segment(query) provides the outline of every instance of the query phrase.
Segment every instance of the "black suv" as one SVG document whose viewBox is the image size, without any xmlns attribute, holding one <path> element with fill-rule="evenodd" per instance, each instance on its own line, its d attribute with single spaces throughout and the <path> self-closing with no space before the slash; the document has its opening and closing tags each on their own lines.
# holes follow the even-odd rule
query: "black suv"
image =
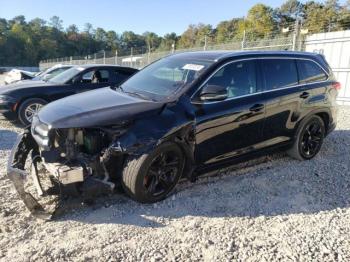
<svg viewBox="0 0 350 262">
<path fill-rule="evenodd" d="M 49 79 L 44 80 L 40 80 L 35 79 L 31 81 L 24 81 L 0 87 L 0 114 L 5 118 L 9 120 L 18 120 L 25 126 L 30 125 L 33 117 L 43 106 L 52 101 L 71 95 L 103 87 L 118 85 L 139 70 L 131 68 L 111 65 L 95 65 L 87 65 L 75 66 Z"/>
<path fill-rule="evenodd" d="M 34 117 L 31 129 L 20 136 L 12 152 L 9 162 L 8 174 L 28 208 L 35 214 L 46 214 L 38 199 L 24 190 L 22 180 L 28 173 L 23 170 L 28 153 L 32 150 L 32 161 L 36 171 L 33 175 L 37 192 L 44 196 L 46 191 L 39 181 L 49 177 L 53 187 L 60 185 L 60 192 L 68 186 L 86 198 L 93 196 L 97 192 L 110 192 L 118 185 L 122 186 L 127 194 L 139 202 L 148 203 L 158 201 L 166 197 L 182 176 L 192 180 L 207 168 L 241 159 L 260 151 L 268 149 L 287 149 L 291 156 L 300 160 L 310 160 L 321 150 L 323 139 L 336 127 L 336 98 L 340 87 L 323 56 L 311 53 L 295 52 L 196 52 L 177 54 L 162 59 L 148 66 L 116 88 L 109 87 L 72 96 L 49 104 Z"/>
</svg>

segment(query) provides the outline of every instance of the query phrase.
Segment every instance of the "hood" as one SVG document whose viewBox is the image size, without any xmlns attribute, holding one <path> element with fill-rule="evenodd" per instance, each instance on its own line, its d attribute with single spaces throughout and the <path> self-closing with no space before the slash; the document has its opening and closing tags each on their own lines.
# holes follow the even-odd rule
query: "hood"
<svg viewBox="0 0 350 262">
<path fill-rule="evenodd" d="M 145 100 L 114 90 L 109 87 L 91 91 L 90 91 L 60 99 L 45 106 L 38 114 L 40 121 L 49 125 L 53 128 L 70 128 L 89 127 L 113 125 L 117 125 L 124 120 L 130 120 L 152 114 L 156 114 L 162 107 L 163 103 L 156 102 Z"/>
<path fill-rule="evenodd" d="M 0 94 L 3 94 L 9 91 L 26 88 L 41 87 L 51 86 L 55 84 L 52 83 L 43 81 L 39 80 L 40 81 L 27 80 L 29 81 L 21 81 L 3 86 L 0 86 Z"/>
</svg>

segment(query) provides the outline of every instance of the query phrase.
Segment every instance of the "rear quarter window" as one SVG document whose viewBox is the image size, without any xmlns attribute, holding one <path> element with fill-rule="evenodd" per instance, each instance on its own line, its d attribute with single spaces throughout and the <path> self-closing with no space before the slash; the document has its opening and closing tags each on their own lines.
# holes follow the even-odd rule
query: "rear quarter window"
<svg viewBox="0 0 350 262">
<path fill-rule="evenodd" d="M 323 81 L 327 79 L 327 75 L 326 74 L 319 65 L 312 61 L 306 60 L 297 60 L 298 69 L 299 75 L 299 80 L 301 84 L 311 83 L 316 82 Z"/>
<path fill-rule="evenodd" d="M 117 82 L 122 82 L 129 78 L 131 76 L 137 72 L 128 71 L 119 69 L 117 69 L 114 71 Z"/>
<path fill-rule="evenodd" d="M 265 59 L 261 61 L 262 71 L 264 76 L 265 82 L 265 86 L 266 90 L 272 90 L 285 87 L 293 86 L 298 84 L 298 76 L 296 64 L 294 59 Z"/>
</svg>

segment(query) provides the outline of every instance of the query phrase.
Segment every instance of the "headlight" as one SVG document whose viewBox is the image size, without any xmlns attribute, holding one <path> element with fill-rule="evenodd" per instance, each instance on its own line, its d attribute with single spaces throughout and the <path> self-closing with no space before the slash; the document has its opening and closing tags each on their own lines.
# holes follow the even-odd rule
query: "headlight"
<svg viewBox="0 0 350 262">
<path fill-rule="evenodd" d="M 13 102 L 15 102 L 15 99 L 9 96 L 5 95 L 0 95 L 0 103 Z"/>
<path fill-rule="evenodd" d="M 34 116 L 32 122 L 31 129 L 32 127 L 32 133 L 38 134 L 42 137 L 48 137 L 49 132 L 51 128 L 51 126 L 41 122 L 40 121 L 37 116 Z"/>
</svg>

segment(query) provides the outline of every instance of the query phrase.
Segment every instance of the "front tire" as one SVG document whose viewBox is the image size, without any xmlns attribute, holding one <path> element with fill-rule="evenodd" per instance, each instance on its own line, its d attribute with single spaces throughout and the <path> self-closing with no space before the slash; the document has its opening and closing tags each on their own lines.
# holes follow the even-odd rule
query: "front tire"
<svg viewBox="0 0 350 262">
<path fill-rule="evenodd" d="M 40 111 L 40 110 L 43 106 L 47 104 L 47 101 L 37 98 L 33 98 L 31 99 L 25 100 L 20 106 L 18 110 L 18 118 L 22 125 L 27 126 L 29 126 L 31 124 L 33 116 Z"/>
<path fill-rule="evenodd" d="M 293 145 L 291 149 L 286 152 L 292 157 L 299 160 L 309 160 L 316 156 L 320 150 L 322 146 L 325 135 L 325 125 L 322 119 L 318 116 L 314 115 L 307 120 L 303 123 L 301 125 L 297 132 L 297 136 Z"/>
<path fill-rule="evenodd" d="M 155 148 L 150 154 L 144 154 L 138 157 L 129 156 L 124 167 L 122 175 L 122 185 L 126 193 L 135 200 L 142 203 L 153 203 L 164 199 L 172 190 L 175 187 L 183 172 L 185 160 L 183 152 L 176 144 L 167 142 Z"/>
</svg>

